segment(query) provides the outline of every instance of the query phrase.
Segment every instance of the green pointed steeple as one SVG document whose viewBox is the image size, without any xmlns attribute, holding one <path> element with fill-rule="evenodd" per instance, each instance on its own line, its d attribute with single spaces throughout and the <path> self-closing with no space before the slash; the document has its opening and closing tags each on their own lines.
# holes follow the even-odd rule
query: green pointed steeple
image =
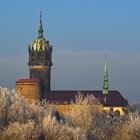
<svg viewBox="0 0 140 140">
<path fill-rule="evenodd" d="M 38 32 L 38 38 L 42 38 L 43 36 L 43 31 L 42 18 L 42 14 L 40 10 L 40 20 Z"/>
<path fill-rule="evenodd" d="M 103 94 L 108 94 L 109 89 L 109 85 L 108 74 L 107 61 L 107 56 L 106 56 L 104 68 L 104 75 L 103 88 Z"/>
</svg>

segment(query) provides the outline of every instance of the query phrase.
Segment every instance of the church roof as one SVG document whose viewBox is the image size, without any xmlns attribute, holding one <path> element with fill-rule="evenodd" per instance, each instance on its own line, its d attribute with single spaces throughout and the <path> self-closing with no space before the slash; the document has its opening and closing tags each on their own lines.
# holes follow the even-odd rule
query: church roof
<svg viewBox="0 0 140 140">
<path fill-rule="evenodd" d="M 37 79 L 20 79 L 15 82 L 17 83 L 39 83 L 39 80 Z"/>
<path fill-rule="evenodd" d="M 79 91 L 81 93 L 85 95 L 85 96 L 89 94 L 89 95 L 93 95 L 96 98 L 105 106 L 110 106 L 114 107 L 115 106 L 120 107 L 124 107 L 128 105 L 128 101 L 124 98 L 123 97 L 120 93 L 119 91 L 109 91 L 109 94 L 102 94 L 102 91 L 100 90 L 81 90 L 83 91 Z M 53 103 L 60 103 L 62 104 L 66 102 L 70 102 L 75 100 L 75 97 L 78 93 L 79 92 L 75 90 L 67 90 L 69 91 L 64 90 L 60 91 L 61 90 L 56 91 L 58 90 L 54 91 L 46 91 L 43 95 L 43 99 L 45 99 L 50 102 Z"/>
</svg>

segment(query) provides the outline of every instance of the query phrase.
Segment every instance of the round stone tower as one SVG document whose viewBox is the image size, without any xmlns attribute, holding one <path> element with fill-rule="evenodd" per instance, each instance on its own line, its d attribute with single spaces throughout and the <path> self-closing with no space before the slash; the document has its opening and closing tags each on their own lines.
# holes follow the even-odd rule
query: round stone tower
<svg viewBox="0 0 140 140">
<path fill-rule="evenodd" d="M 27 98 L 29 102 L 32 102 L 34 100 L 40 100 L 40 84 L 39 80 L 34 80 L 36 79 L 32 80 L 34 79 L 20 79 L 16 81 L 16 92 L 20 94 L 26 98 Z"/>
</svg>

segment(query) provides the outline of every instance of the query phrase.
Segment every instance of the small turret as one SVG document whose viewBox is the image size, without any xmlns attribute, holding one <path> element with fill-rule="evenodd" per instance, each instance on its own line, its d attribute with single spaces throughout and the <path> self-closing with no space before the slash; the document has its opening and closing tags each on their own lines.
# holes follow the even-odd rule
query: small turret
<svg viewBox="0 0 140 140">
<path fill-rule="evenodd" d="M 108 74 L 107 61 L 107 55 L 105 59 L 104 71 L 104 75 L 103 88 L 103 94 L 108 94 L 109 92 L 108 93 L 109 89 L 109 85 Z"/>
</svg>

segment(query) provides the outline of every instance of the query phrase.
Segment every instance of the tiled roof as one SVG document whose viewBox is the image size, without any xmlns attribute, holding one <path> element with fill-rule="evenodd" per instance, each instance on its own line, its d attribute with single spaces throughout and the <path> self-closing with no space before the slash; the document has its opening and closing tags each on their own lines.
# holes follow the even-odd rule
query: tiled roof
<svg viewBox="0 0 140 140">
<path fill-rule="evenodd" d="M 95 98 L 96 98 L 105 106 L 113 106 L 111 107 L 115 106 L 120 107 L 126 106 L 128 105 L 128 101 L 124 98 L 123 97 L 120 93 L 119 91 L 109 91 L 109 94 L 108 95 L 102 94 L 102 91 L 100 90 L 83 90 L 79 92 L 83 94 L 86 96 L 87 94 L 95 96 Z M 75 97 L 78 93 L 78 91 L 74 90 L 67 90 L 69 91 L 64 90 L 60 91 L 59 90 L 57 91 L 46 91 L 43 95 L 43 99 L 45 99 L 50 102 L 54 102 L 61 103 L 69 102 L 73 100 L 74 102 Z"/>
<path fill-rule="evenodd" d="M 20 79 L 15 82 L 17 83 L 39 83 L 39 80 L 35 79 Z"/>
</svg>

